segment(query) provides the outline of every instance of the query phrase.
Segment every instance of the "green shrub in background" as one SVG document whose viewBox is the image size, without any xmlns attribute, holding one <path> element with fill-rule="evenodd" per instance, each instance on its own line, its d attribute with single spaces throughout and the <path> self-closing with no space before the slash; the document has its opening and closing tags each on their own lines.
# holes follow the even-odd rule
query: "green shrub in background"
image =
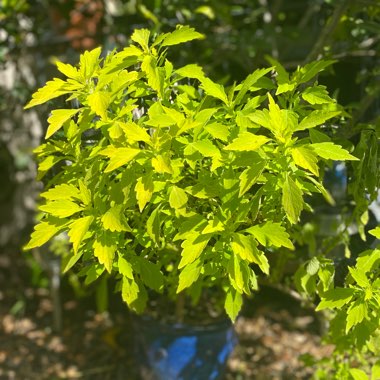
<svg viewBox="0 0 380 380">
<path fill-rule="evenodd" d="M 146 29 L 135 30 L 131 38 L 132 44 L 119 52 L 114 51 L 102 58 L 100 48 L 82 53 L 78 67 L 58 62 L 57 67 L 66 76 L 65 80 L 55 78 L 35 93 L 27 108 L 41 104 L 63 95 L 78 104 L 78 108 L 66 107 L 52 110 L 46 135 L 46 142 L 36 149 L 39 165 L 39 179 L 55 170 L 42 195 L 42 216 L 26 249 L 42 246 L 57 234 L 67 230 L 73 250 L 64 264 L 64 271 L 79 270 L 87 284 L 113 276 L 123 299 L 133 311 L 143 312 L 152 293 L 175 300 L 189 298 L 194 306 L 207 288 L 224 293 L 222 304 L 232 321 L 238 315 L 244 295 L 256 290 L 262 277 L 271 275 L 271 264 L 290 254 L 299 231 L 301 212 L 313 210 L 309 200 L 321 193 L 330 205 L 335 202 L 323 185 L 323 168 L 333 160 L 352 161 L 355 177 L 349 178 L 358 198 L 369 191 L 371 177 L 366 169 L 365 151 L 342 136 L 349 128 L 349 116 L 317 80 L 318 74 L 333 64 L 333 60 L 313 61 L 289 74 L 277 60 L 268 58 L 271 67 L 256 70 L 239 83 L 226 87 L 210 79 L 200 66 L 190 62 L 177 69 L 166 57 L 169 48 L 204 36 L 191 28 L 179 25 L 173 32 L 155 35 Z M 329 309 L 333 318 L 328 336 L 337 348 L 331 362 L 316 374 L 316 378 L 368 378 L 355 365 L 357 358 L 376 349 L 375 341 L 379 328 L 379 250 L 364 252 L 350 270 L 342 287 L 334 287 L 334 266 L 332 258 L 317 256 L 306 258 L 296 276 L 297 287 L 308 296 L 318 310 Z M 378 131 L 375 125 L 371 132 L 377 145 Z M 350 351 L 350 358 L 342 358 L 343 348 Z M 378 188 L 377 181 L 371 188 L 371 198 Z M 370 173 L 377 175 L 377 166 Z M 378 370 L 375 364 L 372 379 Z M 371 233 L 379 236 L 378 228 Z"/>
</svg>

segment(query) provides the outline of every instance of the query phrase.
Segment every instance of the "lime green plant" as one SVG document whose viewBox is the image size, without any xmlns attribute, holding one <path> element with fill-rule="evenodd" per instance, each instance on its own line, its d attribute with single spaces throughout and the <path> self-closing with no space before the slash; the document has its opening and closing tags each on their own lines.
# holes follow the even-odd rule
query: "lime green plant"
<svg viewBox="0 0 380 380">
<path fill-rule="evenodd" d="M 234 320 L 242 307 L 242 295 L 257 289 L 258 276 L 270 274 L 270 257 L 279 246 L 293 251 L 291 230 L 299 222 L 302 211 L 312 210 L 305 197 L 318 192 L 330 202 L 334 202 L 323 185 L 320 165 L 335 160 L 358 160 L 334 140 L 319 127 L 328 123 L 343 123 L 346 113 L 317 81 L 316 76 L 335 61 L 316 61 L 299 68 L 291 75 L 275 60 L 269 59 L 271 67 L 256 70 L 240 83 L 225 87 L 211 80 L 197 64 L 177 68 L 166 58 L 169 47 L 205 37 L 188 26 L 178 26 L 173 32 L 154 36 L 146 29 L 137 30 L 131 35 L 132 44 L 120 52 L 113 51 L 101 58 L 101 48 L 82 53 L 78 67 L 57 61 L 57 68 L 66 78 L 55 78 L 35 93 L 27 108 L 42 104 L 60 96 L 66 96 L 67 107 L 52 110 L 44 143 L 36 149 L 39 180 L 54 170 L 41 197 L 43 201 L 39 208 L 43 215 L 25 248 L 30 249 L 43 245 L 57 234 L 67 230 L 73 251 L 63 265 L 64 272 L 78 268 L 88 283 L 107 275 L 115 276 L 123 299 L 133 311 L 143 312 L 152 290 L 174 300 L 181 294 L 187 294 L 195 304 L 205 288 L 223 289 L 228 317 Z M 323 289 L 328 291 L 333 273 L 329 273 Z M 73 100 L 79 107 L 72 109 Z"/>
</svg>

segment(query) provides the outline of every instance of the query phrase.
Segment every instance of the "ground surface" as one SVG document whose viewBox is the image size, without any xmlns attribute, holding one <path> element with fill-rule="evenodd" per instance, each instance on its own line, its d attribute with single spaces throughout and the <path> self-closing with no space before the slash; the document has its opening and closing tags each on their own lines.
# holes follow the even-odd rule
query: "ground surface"
<svg viewBox="0 0 380 380">
<path fill-rule="evenodd" d="M 94 312 L 93 296 L 75 300 L 70 289 L 63 287 L 61 292 L 63 325 L 60 333 L 53 332 L 53 304 L 48 288 L 31 286 L 31 272 L 17 254 L 13 256 L 0 254 L 0 380 L 44 380 L 67 379 L 106 380 L 138 380 L 136 365 L 133 354 L 133 342 L 128 314 L 125 307 L 120 304 L 112 305 L 112 314 Z M 313 315 L 304 311 L 297 302 L 278 292 L 270 289 L 264 289 L 255 299 L 248 303 L 236 326 L 239 339 L 239 343 L 229 360 L 226 380 L 249 380 L 310 379 L 311 369 L 305 368 L 299 358 L 300 354 L 312 354 L 318 357 L 328 355 L 328 348 L 321 347 L 318 332 L 318 324 Z"/>
</svg>

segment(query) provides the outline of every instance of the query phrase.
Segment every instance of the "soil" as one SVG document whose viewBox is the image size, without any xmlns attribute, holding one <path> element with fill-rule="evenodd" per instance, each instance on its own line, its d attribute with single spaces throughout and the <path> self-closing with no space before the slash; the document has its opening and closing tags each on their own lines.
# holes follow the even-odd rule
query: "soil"
<svg viewBox="0 0 380 380">
<path fill-rule="evenodd" d="M 54 303 L 45 276 L 36 275 L 36 270 L 32 270 L 18 252 L 11 254 L 0 254 L 0 380 L 44 380 L 67 379 L 106 380 L 145 380 L 138 377 L 134 352 L 133 338 L 128 310 L 119 300 L 119 295 L 111 296 L 110 312 L 97 313 L 93 295 L 81 298 L 76 297 L 67 281 L 63 281 L 60 291 L 61 312 L 55 315 L 62 318 L 62 326 L 59 332 L 54 329 Z M 304 309 L 297 301 L 278 291 L 270 288 L 263 288 L 252 300 L 248 300 L 241 316 L 237 321 L 236 326 L 239 342 L 229 360 L 226 380 L 249 380 L 310 379 L 313 369 L 305 367 L 299 356 L 309 354 L 319 358 L 329 355 L 331 348 L 321 345 L 318 320 L 314 314 Z"/>
</svg>

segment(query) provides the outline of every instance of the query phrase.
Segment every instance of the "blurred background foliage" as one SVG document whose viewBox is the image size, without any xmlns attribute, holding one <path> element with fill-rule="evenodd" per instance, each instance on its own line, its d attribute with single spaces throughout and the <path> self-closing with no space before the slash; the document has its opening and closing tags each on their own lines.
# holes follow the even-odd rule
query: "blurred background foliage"
<svg viewBox="0 0 380 380">
<path fill-rule="evenodd" d="M 23 107 L 34 90 L 52 77 L 59 75 L 53 63 L 57 59 L 74 64 L 82 51 L 102 45 L 105 52 L 125 45 L 134 28 L 149 28 L 156 33 L 169 31 L 179 24 L 188 24 L 207 36 L 204 40 L 193 42 L 171 53 L 170 59 L 177 67 L 193 62 L 204 66 L 206 73 L 214 80 L 229 84 L 242 79 L 258 67 L 268 66 L 267 56 L 273 57 L 290 70 L 309 61 L 323 57 L 338 60 L 334 67 L 318 79 L 354 114 L 349 138 L 355 139 L 365 123 L 379 124 L 380 94 L 380 5 L 378 0 L 192 0 L 53 0 L 2 0 L 0 7 L 0 174 L 2 180 L 0 195 L 0 252 L 19 251 L 30 231 L 34 216 L 36 199 L 40 185 L 35 182 L 35 168 L 31 150 L 40 143 L 46 127 L 47 110 L 41 107 L 36 111 L 23 112 Z"/>
</svg>

